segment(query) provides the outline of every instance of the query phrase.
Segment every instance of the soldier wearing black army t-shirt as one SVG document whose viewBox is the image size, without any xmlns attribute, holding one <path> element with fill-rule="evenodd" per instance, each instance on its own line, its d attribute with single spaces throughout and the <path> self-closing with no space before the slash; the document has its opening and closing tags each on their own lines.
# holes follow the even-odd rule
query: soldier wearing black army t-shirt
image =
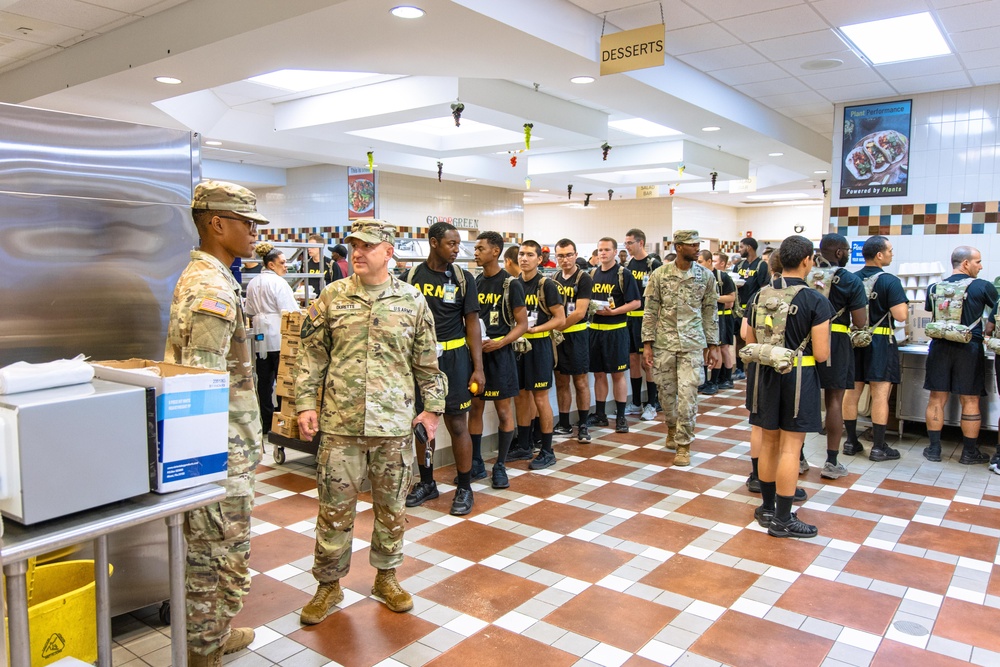
<svg viewBox="0 0 1000 667">
<path fill-rule="evenodd" d="M 740 256 L 744 259 L 735 266 L 735 272 L 744 280 L 744 284 L 738 287 L 737 294 L 737 300 L 744 312 L 747 308 L 752 299 L 763 287 L 769 283 L 770 277 L 767 262 L 756 254 L 759 247 L 758 241 L 750 236 L 741 240 L 739 244 Z M 735 341 L 736 363 L 737 370 L 734 374 L 734 379 L 744 379 L 742 360 L 738 354 L 743 345 L 743 340 L 741 336 L 737 336 Z M 742 320 L 738 319 L 735 322 L 735 328 L 738 333 L 741 329 Z"/>
<path fill-rule="evenodd" d="M 647 399 L 644 405 L 641 399 L 642 374 L 642 359 L 643 345 L 641 339 L 642 320 L 644 312 L 645 298 L 640 296 L 640 307 L 627 313 L 628 320 L 630 373 L 632 400 L 626 407 L 626 414 L 641 414 L 641 418 L 646 421 L 656 420 L 656 412 L 660 410 L 656 385 L 652 378 L 652 369 L 646 369 Z M 646 235 L 639 229 L 631 229 L 625 236 L 625 246 L 631 259 L 626 266 L 638 284 L 640 295 L 644 293 L 652 272 L 663 264 L 658 258 L 648 254 L 645 248 Z"/>
<path fill-rule="evenodd" d="M 562 330 L 566 339 L 559 345 L 555 373 L 559 421 L 553 430 L 556 435 L 573 435 L 569 419 L 572 396 L 570 385 L 570 377 L 576 390 L 576 402 L 578 414 L 578 442 L 590 442 L 590 436 L 587 421 L 591 399 L 589 380 L 589 350 L 588 311 L 592 293 L 592 279 L 587 271 L 580 268 L 577 263 L 577 250 L 574 242 L 569 239 L 562 239 L 556 243 L 556 260 L 561 271 L 554 276 L 560 292 L 566 303 L 566 322 Z"/>
<path fill-rule="evenodd" d="M 417 288 L 426 299 L 435 321 L 440 370 L 447 376 L 449 388 L 446 400 L 444 423 L 451 437 L 458 475 L 456 494 L 451 509 L 453 515 L 469 514 L 474 501 L 471 488 L 472 446 L 466 415 L 472 404 L 473 384 L 477 394 L 484 386 L 481 331 L 479 323 L 479 306 L 475 278 L 469 273 L 452 263 L 457 259 L 461 238 L 455 227 L 447 223 L 436 223 L 427 230 L 431 249 L 427 260 L 407 272 L 401 279 Z M 418 506 L 426 500 L 439 497 L 433 477 L 433 465 L 425 466 L 425 446 L 417 442 L 420 479 L 406 499 L 406 507 Z M 422 410 L 418 394 L 418 413 Z"/>
</svg>

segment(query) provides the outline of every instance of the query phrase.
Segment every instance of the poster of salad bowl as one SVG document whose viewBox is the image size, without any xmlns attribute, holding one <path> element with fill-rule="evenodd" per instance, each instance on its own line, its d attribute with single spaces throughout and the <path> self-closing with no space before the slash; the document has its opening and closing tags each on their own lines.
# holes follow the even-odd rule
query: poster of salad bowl
<svg viewBox="0 0 1000 667">
<path fill-rule="evenodd" d="M 377 199 L 376 173 L 364 168 L 348 167 L 348 219 L 365 218 L 376 218 L 375 208 Z"/>
<path fill-rule="evenodd" d="M 911 119 L 911 99 L 891 102 L 845 107 L 844 112 L 843 147 L 843 164 L 840 191 L 840 198 L 905 196 L 907 192 Z"/>
</svg>

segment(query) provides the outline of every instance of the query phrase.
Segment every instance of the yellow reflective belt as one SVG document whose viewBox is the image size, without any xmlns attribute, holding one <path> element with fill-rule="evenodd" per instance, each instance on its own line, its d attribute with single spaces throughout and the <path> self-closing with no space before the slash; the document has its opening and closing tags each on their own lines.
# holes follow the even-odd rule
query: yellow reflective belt
<svg viewBox="0 0 1000 667">
<path fill-rule="evenodd" d="M 845 333 L 849 333 L 849 329 L 847 325 L 841 324 L 831 324 L 831 331 L 834 332 Z"/>
<path fill-rule="evenodd" d="M 447 351 L 448 350 L 456 349 L 466 345 L 466 338 L 461 338 L 448 341 L 440 342 L 439 344 L 443 350 Z"/>
<path fill-rule="evenodd" d="M 886 335 L 890 336 L 894 333 L 892 328 L 886 327 L 877 327 L 872 330 L 872 333 L 876 335 Z"/>
<path fill-rule="evenodd" d="M 563 333 L 572 333 L 588 329 L 588 322 L 582 322 L 563 330 Z"/>
<path fill-rule="evenodd" d="M 718 315 L 728 315 L 732 314 L 732 310 L 730 309 L 726 309 L 728 310 L 720 310 L 718 311 Z"/>
<path fill-rule="evenodd" d="M 630 317 L 641 317 L 645 314 L 643 310 L 632 310 L 634 311 L 630 311 L 626 314 Z"/>
<path fill-rule="evenodd" d="M 526 333 L 522 336 L 527 339 L 535 339 L 542 338 L 550 336 L 550 331 L 546 331 L 539 333 Z"/>
<path fill-rule="evenodd" d="M 614 330 L 626 327 L 627 322 L 623 322 L 616 324 L 596 324 L 598 323 L 591 324 L 591 328 L 599 331 L 603 331 Z"/>
<path fill-rule="evenodd" d="M 793 362 L 793 366 L 815 366 L 816 362 L 814 357 L 810 355 L 808 356 L 803 356 L 801 359 L 801 365 L 798 358 L 796 357 Z"/>
</svg>

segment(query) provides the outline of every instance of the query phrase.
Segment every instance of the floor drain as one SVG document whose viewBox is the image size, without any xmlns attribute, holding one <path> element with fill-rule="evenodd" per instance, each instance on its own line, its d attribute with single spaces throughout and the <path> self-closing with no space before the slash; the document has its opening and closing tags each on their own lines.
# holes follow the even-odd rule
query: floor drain
<svg viewBox="0 0 1000 667">
<path fill-rule="evenodd" d="M 893 623 L 894 628 L 905 634 L 913 636 L 923 636 L 929 634 L 929 630 L 918 623 L 910 621 L 898 621 Z"/>
</svg>

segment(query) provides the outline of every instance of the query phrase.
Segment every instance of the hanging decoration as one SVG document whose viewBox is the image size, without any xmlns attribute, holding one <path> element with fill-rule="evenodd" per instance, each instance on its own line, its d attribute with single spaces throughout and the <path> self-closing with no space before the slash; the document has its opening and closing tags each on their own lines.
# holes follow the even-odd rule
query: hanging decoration
<svg viewBox="0 0 1000 667">
<path fill-rule="evenodd" d="M 513 154 L 510 158 L 510 163 L 512 167 L 516 167 L 517 163 L 517 156 Z"/>
<path fill-rule="evenodd" d="M 686 169 L 686 165 L 682 164 L 680 164 L 677 169 L 677 171 L 679 175 L 683 175 L 683 174 Z"/>
<path fill-rule="evenodd" d="M 608 192 L 608 200 L 611 201 L 614 193 L 614 191 L 613 189 L 609 189 Z"/>
<path fill-rule="evenodd" d="M 715 191 L 717 179 L 718 177 L 718 172 L 714 171 L 713 170 L 710 174 L 711 180 L 711 186 L 713 191 Z"/>
<path fill-rule="evenodd" d="M 531 178 L 526 176 L 525 181 L 525 187 L 526 191 L 531 189 Z"/>
<path fill-rule="evenodd" d="M 530 151 L 531 132 L 532 134 L 533 123 L 524 123 L 523 126 L 524 131 L 525 149 Z"/>
<path fill-rule="evenodd" d="M 612 147 L 606 140 L 601 146 L 602 152 L 602 161 L 606 161 L 609 153 Z"/>
<path fill-rule="evenodd" d="M 588 207 L 590 203 L 590 199 L 592 195 L 592 193 L 585 193 L 585 197 L 584 206 Z"/>
<path fill-rule="evenodd" d="M 828 190 L 825 184 L 826 180 L 821 178 L 822 193 L 824 197 L 828 194 Z"/>
<path fill-rule="evenodd" d="M 369 172 L 373 172 L 374 164 L 374 159 L 373 155 L 374 155 L 373 151 L 367 151 L 367 160 L 368 164 Z"/>
<path fill-rule="evenodd" d="M 442 180 L 443 166 L 443 162 L 439 161 L 437 163 L 437 173 L 438 181 L 441 182 Z"/>
<path fill-rule="evenodd" d="M 574 185 L 570 184 L 567 187 L 567 191 L 568 199 L 571 199 L 572 195 L 573 186 Z"/>
<path fill-rule="evenodd" d="M 675 184 L 670 186 L 669 191 L 669 195 L 671 196 L 675 195 L 677 184 Z"/>
<path fill-rule="evenodd" d="M 451 104 L 451 108 L 456 127 L 460 127 L 460 123 L 462 114 L 465 108 L 465 105 L 459 101 L 455 103 Z"/>
</svg>

